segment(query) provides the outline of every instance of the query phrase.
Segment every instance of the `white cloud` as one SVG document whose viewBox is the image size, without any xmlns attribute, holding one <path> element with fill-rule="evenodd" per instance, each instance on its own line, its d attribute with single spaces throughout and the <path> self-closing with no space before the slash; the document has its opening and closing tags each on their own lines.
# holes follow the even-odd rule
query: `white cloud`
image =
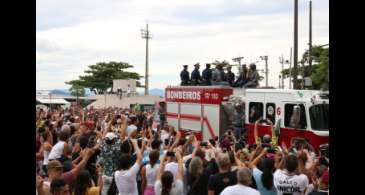
<svg viewBox="0 0 365 195">
<path fill-rule="evenodd" d="M 283 53 L 288 59 L 293 35 L 292 10 L 285 10 L 281 8 L 292 4 L 290 0 L 280 1 L 280 5 L 276 2 L 267 2 L 267 7 L 260 7 L 261 0 L 231 1 L 232 6 L 224 0 L 212 1 L 169 1 L 169 4 L 162 0 L 148 1 L 137 0 L 133 1 L 107 1 L 99 13 L 94 6 L 101 6 L 99 1 L 93 0 L 89 6 L 80 6 L 80 15 L 76 14 L 77 8 L 73 7 L 76 22 L 72 23 L 67 18 L 66 12 L 69 1 L 50 7 L 65 15 L 65 21 L 60 21 L 63 16 L 57 16 L 61 24 L 54 27 L 37 29 L 37 88 L 65 88 L 64 82 L 78 77 L 89 65 L 101 61 L 123 61 L 135 65 L 134 70 L 144 76 L 145 52 L 145 42 L 141 37 L 140 28 L 144 27 L 147 18 L 153 38 L 150 42 L 150 86 L 162 88 L 167 84 L 179 84 L 179 73 L 183 64 L 202 63 L 225 59 L 229 60 L 237 56 L 245 56 L 245 62 L 252 62 L 258 60 L 260 55 L 269 55 L 270 84 L 277 86 L 278 82 L 277 76 L 281 68 L 277 58 Z M 317 0 L 313 4 L 313 38 L 314 44 L 328 44 L 328 1 L 321 1 L 317 7 Z M 308 36 L 308 16 L 307 12 L 301 12 L 299 16 L 300 21 L 299 30 L 299 55 L 307 48 Z M 51 25 L 52 21 L 47 18 L 47 14 L 54 16 L 46 8 L 51 4 L 42 1 L 37 4 L 37 8 L 42 7 L 41 11 L 37 10 L 37 14 L 42 14 L 42 18 L 37 16 L 37 22 Z M 233 14 L 227 13 L 222 15 L 221 10 L 232 10 Z M 244 5 L 241 15 L 237 5 Z M 302 3 L 300 8 L 305 10 L 307 5 Z M 194 10 L 201 10 L 203 14 L 199 18 L 199 13 Z M 263 63 L 258 63 L 258 68 L 264 68 Z M 185 10 L 192 15 L 184 15 Z M 268 13 L 261 14 L 266 8 Z"/>
</svg>

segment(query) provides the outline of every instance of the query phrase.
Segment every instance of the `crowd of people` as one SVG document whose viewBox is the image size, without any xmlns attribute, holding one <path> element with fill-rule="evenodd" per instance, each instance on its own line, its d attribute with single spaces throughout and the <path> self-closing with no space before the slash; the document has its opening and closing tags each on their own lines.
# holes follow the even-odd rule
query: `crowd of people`
<svg viewBox="0 0 365 195">
<path fill-rule="evenodd" d="M 199 141 L 193 133 L 183 134 L 165 121 L 152 128 L 153 121 L 152 112 L 144 112 L 137 109 L 108 108 L 102 109 L 84 109 L 78 106 L 73 106 L 68 109 L 55 109 L 51 111 L 39 110 L 36 114 L 36 171 L 36 192 L 40 195 L 48 194 L 59 195 L 117 195 L 236 195 L 276 194 L 281 195 L 328 194 L 329 184 L 329 162 L 327 149 L 316 152 L 307 142 L 293 141 L 289 148 L 283 143 L 279 146 L 276 136 L 266 135 L 260 138 L 257 133 L 257 124 L 265 122 L 273 128 L 273 124 L 267 120 L 258 120 L 255 125 L 255 144 L 248 144 L 244 132 L 235 135 L 235 128 L 229 129 L 219 138 L 213 138 L 208 141 Z"/>
<path fill-rule="evenodd" d="M 181 86 L 202 86 L 219 85 L 235 87 L 254 88 L 259 87 L 259 75 L 255 64 L 250 64 L 249 69 L 248 69 L 246 64 L 242 65 L 241 71 L 236 79 L 235 74 L 231 71 L 232 67 L 227 65 L 226 69 L 227 71 L 225 72 L 222 64 L 216 64 L 215 69 L 211 69 L 211 64 L 207 63 L 205 68 L 200 75 L 200 64 L 198 63 L 194 65 L 194 69 L 190 75 L 188 69 L 188 65 L 183 65 L 184 69 L 180 73 L 181 82 Z"/>
</svg>

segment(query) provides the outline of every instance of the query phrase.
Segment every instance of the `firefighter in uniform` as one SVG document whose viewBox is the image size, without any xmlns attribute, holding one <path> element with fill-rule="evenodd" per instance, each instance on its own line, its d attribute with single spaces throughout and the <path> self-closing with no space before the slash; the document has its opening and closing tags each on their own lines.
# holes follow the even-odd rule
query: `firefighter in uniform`
<svg viewBox="0 0 365 195">
<path fill-rule="evenodd" d="M 189 85 L 190 79 L 190 75 L 188 71 L 187 72 L 188 65 L 183 65 L 184 69 L 182 70 L 180 74 L 181 82 L 181 86 L 185 86 Z"/>
<path fill-rule="evenodd" d="M 227 73 L 225 75 L 225 81 L 227 81 L 232 88 L 234 83 L 235 78 L 235 74 L 231 71 L 231 66 L 228 66 L 227 69 Z"/>
<path fill-rule="evenodd" d="M 202 74 L 203 84 L 206 85 L 211 85 L 212 74 L 212 70 L 210 68 L 211 65 L 208 62 L 206 65 L 206 69 L 203 70 Z"/>
<path fill-rule="evenodd" d="M 200 85 L 202 80 L 201 77 L 199 69 L 200 68 L 200 64 L 198 63 L 197 63 L 193 66 L 195 67 L 191 74 L 191 85 L 197 86 L 195 85 Z"/>
</svg>

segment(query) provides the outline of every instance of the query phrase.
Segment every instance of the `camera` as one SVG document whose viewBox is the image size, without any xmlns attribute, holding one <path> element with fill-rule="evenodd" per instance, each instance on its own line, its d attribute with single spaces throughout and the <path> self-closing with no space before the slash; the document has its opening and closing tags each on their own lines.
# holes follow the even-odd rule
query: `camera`
<svg viewBox="0 0 365 195">
<path fill-rule="evenodd" d="M 166 154 L 166 156 L 173 157 L 175 156 L 175 152 L 171 151 L 168 151 Z"/>
</svg>

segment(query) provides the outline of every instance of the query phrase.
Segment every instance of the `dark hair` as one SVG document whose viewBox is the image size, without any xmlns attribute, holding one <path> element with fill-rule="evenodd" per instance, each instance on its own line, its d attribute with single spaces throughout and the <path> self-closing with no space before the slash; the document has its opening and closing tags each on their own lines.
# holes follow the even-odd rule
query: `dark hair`
<svg viewBox="0 0 365 195">
<path fill-rule="evenodd" d="M 169 171 L 164 171 L 161 177 L 162 188 L 161 195 L 169 195 L 170 192 L 172 187 L 173 179 L 173 174 Z"/>
<path fill-rule="evenodd" d="M 57 127 L 60 128 L 62 127 L 63 123 L 63 121 L 61 120 L 57 122 Z"/>
<path fill-rule="evenodd" d="M 118 166 L 118 170 L 126 170 L 130 168 L 132 161 L 131 156 L 128 154 L 122 153 L 119 158 Z"/>
<path fill-rule="evenodd" d="M 49 133 L 47 132 L 42 132 L 41 135 L 44 141 L 46 141 L 49 136 Z"/>
<path fill-rule="evenodd" d="M 297 156 L 293 155 L 288 155 L 285 159 L 285 167 L 289 172 L 293 172 L 297 169 L 298 165 L 298 160 Z"/>
<path fill-rule="evenodd" d="M 137 121 L 137 117 L 133 116 L 128 119 L 130 119 L 130 123 L 133 124 L 135 124 Z"/>
<path fill-rule="evenodd" d="M 84 135 L 82 136 L 80 136 L 79 141 L 80 146 L 82 149 L 86 148 L 89 141 L 88 137 Z"/>
<path fill-rule="evenodd" d="M 159 159 L 159 151 L 154 149 L 155 150 L 152 150 L 149 154 L 149 159 L 152 169 L 153 167 Z"/>
<path fill-rule="evenodd" d="M 152 149 L 156 149 L 159 150 L 160 149 L 161 141 L 157 139 L 154 139 L 151 144 Z"/>
<path fill-rule="evenodd" d="M 75 118 L 73 117 L 72 117 L 68 120 L 72 123 L 76 122 L 75 121 Z"/>
<path fill-rule="evenodd" d="M 66 183 L 63 179 L 56 179 L 52 180 L 52 181 L 50 185 L 50 191 L 53 195 L 54 194 L 67 184 Z"/>
<path fill-rule="evenodd" d="M 124 140 L 126 141 L 122 142 L 121 147 L 120 145 L 121 153 L 130 154 L 131 154 L 132 150 L 132 148 L 128 140 Z"/>
<path fill-rule="evenodd" d="M 60 130 L 59 136 L 59 140 L 63 141 L 67 141 L 67 140 L 69 137 L 69 132 L 64 130 L 62 130 L 61 132 Z"/>
<path fill-rule="evenodd" d="M 264 187 L 265 188 L 268 190 L 270 190 L 272 188 L 273 184 L 273 179 L 274 161 L 272 159 L 268 158 L 264 158 L 262 161 L 262 172 L 263 172 L 261 176 L 261 180 Z"/>
<path fill-rule="evenodd" d="M 76 129 L 74 125 L 70 125 L 70 134 L 73 135 L 75 133 Z"/>
<path fill-rule="evenodd" d="M 86 194 L 87 188 L 91 186 L 92 185 L 91 180 L 90 174 L 89 171 L 85 170 L 81 170 L 83 171 L 80 171 L 76 178 L 75 183 L 75 187 L 74 185 L 75 190 L 74 191 L 74 195 L 82 195 Z"/>
</svg>

